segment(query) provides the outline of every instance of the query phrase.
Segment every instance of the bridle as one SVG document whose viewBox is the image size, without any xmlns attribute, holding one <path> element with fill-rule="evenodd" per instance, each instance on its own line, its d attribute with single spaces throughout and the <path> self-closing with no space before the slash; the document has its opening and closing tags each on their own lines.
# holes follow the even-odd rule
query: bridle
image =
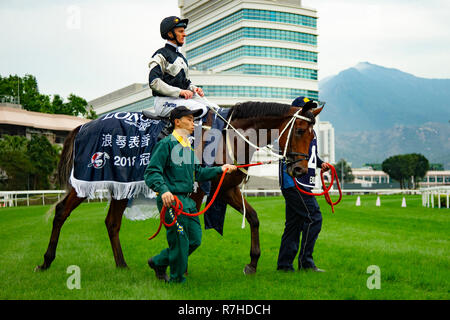
<svg viewBox="0 0 450 320">
<path fill-rule="evenodd" d="M 286 143 L 284 149 L 282 156 L 279 150 L 274 151 L 273 146 L 267 145 L 263 147 L 259 147 L 247 139 L 244 135 L 231 125 L 231 122 L 233 114 L 231 114 L 228 120 L 223 117 L 215 108 L 211 107 L 209 101 L 203 96 L 202 98 L 206 101 L 209 108 L 220 118 L 226 123 L 225 132 L 229 127 L 246 143 L 257 151 L 264 150 L 269 154 L 279 160 L 285 161 L 287 164 L 291 165 L 300 161 L 309 160 L 308 154 L 300 153 L 291 151 L 287 152 L 289 146 L 292 139 L 292 130 L 294 126 L 296 120 L 299 119 L 312 123 L 313 119 L 300 115 L 302 109 L 297 110 L 292 116 L 283 129 L 275 141 L 278 142 L 286 131 L 287 133 Z M 291 161 L 286 161 L 290 158 L 294 158 L 295 159 Z M 294 157 L 304 157 L 296 160 Z M 227 146 L 230 148 L 227 138 Z M 269 161 L 266 163 L 270 163 L 274 161 Z M 230 153 L 230 157 L 232 156 Z"/>
<path fill-rule="evenodd" d="M 265 150 L 267 154 L 272 156 L 278 159 L 278 161 L 284 161 L 288 164 L 291 165 L 304 160 L 309 160 L 309 155 L 307 154 L 291 151 L 288 152 L 288 147 L 291 141 L 292 130 L 297 119 L 300 119 L 308 122 L 312 125 L 313 119 L 300 115 L 301 109 L 295 112 L 291 119 L 287 123 L 278 137 L 274 142 L 279 142 L 280 139 L 285 132 L 288 132 L 287 135 L 285 147 L 282 155 L 280 155 L 280 150 L 274 151 L 273 146 L 267 145 L 263 147 L 260 147 L 254 144 L 250 141 L 235 128 L 231 124 L 234 109 L 227 121 L 214 107 L 210 107 L 212 105 L 204 96 L 202 97 L 207 103 L 208 108 L 213 111 L 216 115 L 218 117 L 226 123 L 225 131 L 226 137 L 226 144 L 229 155 L 237 165 L 237 161 L 234 159 L 228 137 L 228 128 L 230 128 L 245 142 L 256 150 L 256 151 Z M 245 228 L 246 209 L 243 192 L 241 192 L 243 211 L 243 215 L 242 228 Z M 243 172 L 247 178 L 244 180 L 242 188 L 245 188 L 245 184 L 248 179 L 248 172 L 238 166 L 239 170 Z M 256 165 L 268 164 L 274 162 L 273 160 L 259 162 Z M 295 158 L 291 161 L 285 161 L 290 158 Z M 303 158 L 295 159 L 297 157 L 301 157 Z"/>
<path fill-rule="evenodd" d="M 313 122 L 311 118 L 306 117 L 299 114 L 302 110 L 300 109 L 294 114 L 289 122 L 288 122 L 277 140 L 279 140 L 288 126 L 290 126 L 288 135 L 287 137 L 283 155 L 283 159 L 286 163 L 287 166 L 291 166 L 296 163 L 304 160 L 309 161 L 309 156 L 308 154 L 291 151 L 287 152 L 288 147 L 290 144 L 292 150 L 292 142 L 291 144 L 292 136 L 292 130 L 296 119 L 301 119 L 310 123 Z M 302 157 L 298 159 L 294 159 L 297 157 Z M 288 161 L 292 158 L 293 160 Z"/>
</svg>

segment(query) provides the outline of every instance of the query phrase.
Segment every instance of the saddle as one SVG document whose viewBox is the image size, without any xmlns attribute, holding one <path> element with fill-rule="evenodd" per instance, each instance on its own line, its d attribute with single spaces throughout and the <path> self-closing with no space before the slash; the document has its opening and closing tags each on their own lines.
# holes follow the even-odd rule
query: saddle
<svg viewBox="0 0 450 320">
<path fill-rule="evenodd" d="M 142 109 L 142 114 L 147 118 L 153 120 L 158 120 L 164 122 L 165 124 L 163 128 L 159 134 L 157 140 L 158 141 L 171 134 L 173 130 L 173 126 L 170 122 L 168 117 L 164 117 L 157 115 L 155 111 L 150 109 L 144 109 L 143 111 Z"/>
<path fill-rule="evenodd" d="M 142 110 L 142 114 L 149 119 L 156 120 L 163 120 L 168 121 L 168 117 L 162 117 L 156 114 L 156 112 L 152 110 L 147 109 L 143 109 L 145 110 Z"/>
</svg>

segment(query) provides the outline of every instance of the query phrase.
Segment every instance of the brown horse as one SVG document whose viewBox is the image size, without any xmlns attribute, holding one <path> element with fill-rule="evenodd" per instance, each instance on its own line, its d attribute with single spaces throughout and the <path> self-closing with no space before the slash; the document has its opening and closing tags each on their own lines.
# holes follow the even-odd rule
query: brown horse
<svg viewBox="0 0 450 320">
<path fill-rule="evenodd" d="M 256 145 L 261 146 L 274 143 L 275 139 L 279 139 L 280 151 L 287 147 L 288 172 L 294 176 L 299 176 L 307 172 L 308 161 L 307 156 L 309 145 L 313 138 L 312 126 L 315 122 L 315 118 L 323 108 L 311 109 L 293 107 L 284 104 L 257 102 L 248 102 L 234 105 L 230 111 L 230 123 L 233 128 L 243 131 L 253 129 L 257 131 L 265 129 L 267 133 L 267 138 L 263 139 L 257 134 Z M 78 198 L 74 188 L 68 184 L 70 172 L 74 161 L 73 149 L 75 138 L 80 128 L 80 126 L 71 132 L 65 140 L 60 161 L 58 167 L 59 180 L 68 186 L 67 196 L 56 205 L 52 230 L 48 247 L 42 265 L 37 266 L 35 270 L 44 270 L 49 268 L 55 257 L 59 237 L 62 226 L 72 211 L 87 198 Z M 259 234 L 259 220 L 256 212 L 245 199 L 243 203 L 239 186 L 247 174 L 239 170 L 226 175 L 217 198 L 243 214 L 245 204 L 246 217 L 251 229 L 251 238 L 250 263 L 245 266 L 244 273 L 249 274 L 256 272 L 258 260 L 260 255 Z M 128 199 L 118 200 L 112 198 L 105 222 L 112 248 L 115 261 L 117 267 L 127 267 L 120 244 L 119 235 L 123 213 L 127 205 Z M 222 143 L 216 157 L 216 163 L 230 163 L 230 158 L 239 159 L 238 137 L 234 142 L 233 155 L 227 153 L 226 143 Z M 199 210 L 205 193 L 201 190 L 191 195 L 197 206 Z M 255 149 L 245 144 L 244 159 L 245 163 L 249 163 Z M 279 136 L 273 132 L 282 132 L 289 124 L 293 124 L 289 133 Z M 211 110 L 205 125 L 211 125 L 213 114 Z M 215 192 L 219 177 L 212 183 L 211 192 Z M 300 115 L 300 117 L 293 119 L 294 115 Z M 227 136 L 223 133 L 223 141 Z M 304 158 L 296 159 L 303 156 Z"/>
</svg>

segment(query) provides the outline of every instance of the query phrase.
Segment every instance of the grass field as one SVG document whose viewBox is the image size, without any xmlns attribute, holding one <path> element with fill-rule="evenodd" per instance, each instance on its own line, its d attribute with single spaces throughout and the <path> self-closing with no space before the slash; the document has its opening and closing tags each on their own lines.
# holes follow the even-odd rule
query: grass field
<svg viewBox="0 0 450 320">
<path fill-rule="evenodd" d="M 420 196 L 406 196 L 407 208 L 401 208 L 401 196 L 381 196 L 381 207 L 375 207 L 376 196 L 361 196 L 361 207 L 355 207 L 356 196 L 345 196 L 333 215 L 321 196 L 319 200 L 324 219 L 314 256 L 317 265 L 328 271 L 324 273 L 301 272 L 287 273 L 274 271 L 284 224 L 284 201 L 282 197 L 248 198 L 259 214 L 260 222 L 261 255 L 257 275 L 245 276 L 242 271 L 249 260 L 250 243 L 249 226 L 241 229 L 242 216 L 232 209 L 228 208 L 223 237 L 213 230 L 203 231 L 203 243 L 190 258 L 188 281 L 182 285 L 169 285 L 158 281 L 147 265 L 147 260 L 166 246 L 164 229 L 152 242 L 146 239 L 156 231 L 158 220 L 134 221 L 124 219 L 120 235 L 125 258 L 130 268 L 124 270 L 116 269 L 104 221 L 107 203 L 83 204 L 72 213 L 62 230 L 55 260 L 50 269 L 44 272 L 33 273 L 34 266 L 42 263 L 52 225 L 52 217 L 46 222 L 47 206 L 0 208 L 1 242 L 0 299 L 162 299 L 166 300 L 193 299 L 259 299 L 340 299 L 449 299 L 450 279 L 450 210 L 422 208 Z M 66 283 L 69 276 L 66 269 L 71 265 L 79 266 L 81 273 L 81 289 L 68 290 Z M 366 283 L 371 274 L 366 272 L 370 265 L 379 266 L 381 273 L 381 288 L 369 290 Z"/>
</svg>

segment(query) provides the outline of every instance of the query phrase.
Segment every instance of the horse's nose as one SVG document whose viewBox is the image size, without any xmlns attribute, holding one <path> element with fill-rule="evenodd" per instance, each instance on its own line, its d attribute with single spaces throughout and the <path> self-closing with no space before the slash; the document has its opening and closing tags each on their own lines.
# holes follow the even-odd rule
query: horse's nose
<svg viewBox="0 0 450 320">
<path fill-rule="evenodd" d="M 308 172 L 307 168 L 305 168 L 301 166 L 295 166 L 297 167 L 293 168 L 293 173 L 294 177 L 298 178 L 303 175 L 307 173 Z"/>
</svg>

